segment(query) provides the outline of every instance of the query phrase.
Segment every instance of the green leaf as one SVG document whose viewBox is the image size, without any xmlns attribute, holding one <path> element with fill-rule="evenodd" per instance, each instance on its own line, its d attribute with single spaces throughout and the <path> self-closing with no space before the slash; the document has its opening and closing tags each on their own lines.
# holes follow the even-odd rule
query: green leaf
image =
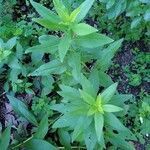
<svg viewBox="0 0 150 150">
<path fill-rule="evenodd" d="M 126 131 L 127 129 L 119 120 L 114 114 L 110 113 L 105 113 L 105 120 L 106 124 L 110 126 L 114 129 L 118 131 Z"/>
<path fill-rule="evenodd" d="M 28 149 L 29 150 L 43 150 L 41 149 L 46 150 L 59 150 L 51 144 L 44 140 L 37 139 L 33 139 L 31 140 L 30 140 L 24 144 L 24 147 Z"/>
<path fill-rule="evenodd" d="M 75 39 L 75 43 L 80 46 L 87 48 L 94 48 L 103 46 L 112 42 L 114 41 L 110 38 L 102 34 L 97 33 L 93 33 L 88 35 L 78 37 Z"/>
<path fill-rule="evenodd" d="M 88 128 L 87 127 L 85 131 L 84 129 L 84 133 L 85 137 L 84 137 L 87 150 L 93 150 L 94 149 L 97 142 L 97 137 L 95 132 L 94 123 L 92 123 Z"/>
<path fill-rule="evenodd" d="M 4 150 L 8 150 L 7 149 L 9 145 L 10 140 L 10 136 L 11 128 L 9 127 L 8 126 L 2 134 L 0 138 L 0 149 Z"/>
<path fill-rule="evenodd" d="M 70 15 L 70 22 L 74 22 L 75 21 L 77 17 L 80 12 L 80 9 L 82 8 L 79 7 L 75 9 Z"/>
<path fill-rule="evenodd" d="M 80 83 L 82 86 L 83 91 L 89 94 L 90 95 L 94 98 L 96 98 L 97 94 L 93 86 L 89 80 L 83 75 L 81 75 L 81 78 Z"/>
<path fill-rule="evenodd" d="M 12 96 L 8 95 L 7 94 L 8 100 L 9 98 L 10 103 L 12 106 L 14 110 L 15 111 L 22 116 L 27 119 L 27 120 L 35 125 L 38 125 L 37 121 L 33 114 L 29 111 L 27 107 L 24 103 Z"/>
<path fill-rule="evenodd" d="M 63 129 L 59 129 L 58 131 L 59 137 L 59 141 L 60 141 L 62 145 L 64 145 L 66 149 L 70 150 L 71 148 L 71 143 L 70 145 L 71 141 L 71 138 L 69 132 L 62 128 Z"/>
<path fill-rule="evenodd" d="M 30 1 L 32 5 L 40 15 L 42 17 L 45 19 L 48 19 L 50 22 L 58 24 L 56 23 L 59 23 L 61 21 L 59 17 L 53 12 L 40 4 L 35 2 L 32 0 L 30 0 Z"/>
<path fill-rule="evenodd" d="M 80 12 L 77 16 L 75 21 L 78 22 L 79 22 L 84 19 L 88 12 L 92 6 L 94 2 L 94 0 L 86 0 L 78 7 L 80 8 Z"/>
<path fill-rule="evenodd" d="M 150 21 L 150 8 L 148 8 L 145 13 L 144 16 L 145 21 L 148 21 L 146 22 Z"/>
<path fill-rule="evenodd" d="M 113 82 L 110 76 L 104 72 L 100 71 L 99 70 L 99 74 L 100 84 L 101 86 L 106 87 L 111 86 L 109 85 L 113 84 Z"/>
<path fill-rule="evenodd" d="M 46 18 L 33 18 L 32 20 L 45 27 L 46 28 L 47 28 L 53 31 L 63 31 L 63 33 L 66 29 L 66 26 L 63 24 L 59 23 L 55 23 L 51 22 L 52 21 Z"/>
<path fill-rule="evenodd" d="M 77 122 L 78 122 L 76 125 L 72 135 L 72 142 L 76 140 L 78 137 L 83 131 L 84 123 L 85 123 L 85 119 L 82 117 L 80 117 Z"/>
<path fill-rule="evenodd" d="M 118 147 L 123 148 L 125 150 L 135 150 L 134 146 L 128 142 L 126 142 L 124 138 L 120 135 L 112 133 L 110 135 L 109 133 L 109 138 L 108 139 L 112 144 L 117 146 Z"/>
<path fill-rule="evenodd" d="M 93 105 L 95 103 L 95 99 L 90 95 L 84 91 L 82 90 L 80 90 L 81 97 L 82 97 L 85 102 L 91 105 Z"/>
<path fill-rule="evenodd" d="M 100 70 L 104 72 L 109 69 L 109 68 L 112 63 L 112 59 L 115 55 L 117 51 L 121 45 L 123 41 L 123 39 L 119 39 L 121 40 L 118 40 L 112 43 L 106 48 L 100 51 L 99 54 L 98 59 L 96 63 L 97 70 L 99 68 Z"/>
<path fill-rule="evenodd" d="M 62 65 L 60 61 L 56 60 L 53 60 L 47 63 L 42 65 L 32 73 L 29 74 L 29 76 L 46 76 L 52 74 L 60 74 L 64 72 L 65 71 L 65 67 Z"/>
<path fill-rule="evenodd" d="M 99 73 L 97 69 L 93 69 L 90 74 L 89 79 L 94 88 L 96 92 L 97 93 L 99 89 L 100 84 Z"/>
<path fill-rule="evenodd" d="M 135 17 L 131 23 L 131 29 L 136 28 L 140 23 L 142 19 L 142 17 L 136 17 L 136 19 Z"/>
<path fill-rule="evenodd" d="M 105 103 L 105 104 L 109 102 L 114 95 L 116 91 L 118 84 L 119 83 L 115 83 L 113 84 L 107 88 L 107 89 L 102 92 L 102 95 L 101 93 L 103 103 Z"/>
<path fill-rule="evenodd" d="M 49 35 L 44 35 L 39 37 L 39 42 L 42 44 L 34 46 L 29 48 L 24 52 L 27 53 L 34 52 L 38 53 L 42 53 L 40 52 L 45 53 L 52 53 L 52 54 L 56 52 L 58 49 L 58 44 L 60 40 L 57 36 Z"/>
<path fill-rule="evenodd" d="M 55 128 L 59 128 L 68 127 L 73 125 L 74 127 L 74 124 L 77 124 L 75 123 L 77 118 L 79 117 L 77 115 L 77 117 L 70 115 L 64 115 L 62 116 L 54 123 L 52 127 Z"/>
<path fill-rule="evenodd" d="M 81 54 L 79 53 L 71 52 L 71 54 L 69 54 L 68 61 L 69 66 L 72 67 L 72 75 L 76 81 L 80 82 L 81 76 Z"/>
<path fill-rule="evenodd" d="M 106 5 L 106 9 L 108 9 L 112 7 L 115 3 L 115 0 L 109 0 Z"/>
<path fill-rule="evenodd" d="M 45 53 L 52 53 L 56 52 L 56 51 L 58 48 L 58 42 L 56 43 L 52 43 L 46 42 L 48 43 L 45 43 L 31 47 L 26 50 L 25 53 L 35 52 L 38 53 L 42 53 L 40 52 Z"/>
<path fill-rule="evenodd" d="M 65 33 L 64 38 L 63 36 L 58 46 L 59 52 L 59 56 L 62 63 L 64 59 L 64 58 L 67 53 L 67 51 L 68 51 L 71 44 L 71 34 L 69 33 Z"/>
<path fill-rule="evenodd" d="M 52 43 L 50 44 L 58 43 L 60 40 L 60 38 L 55 35 L 43 35 L 39 37 L 39 43 L 43 44 L 46 43 Z"/>
<path fill-rule="evenodd" d="M 103 135 L 104 119 L 103 115 L 99 113 L 96 113 L 94 117 L 95 125 L 95 129 L 98 141 L 100 142 L 101 146 L 105 147 Z"/>
<path fill-rule="evenodd" d="M 63 85 L 60 85 L 60 87 L 62 91 L 58 92 L 61 96 L 69 100 L 78 100 L 80 97 L 80 95 L 79 91 L 71 87 Z"/>
<path fill-rule="evenodd" d="M 82 36 L 90 34 L 99 31 L 97 29 L 87 24 L 83 23 L 79 23 L 79 24 L 74 25 L 72 29 L 74 33 L 78 35 L 78 36 Z"/>
<path fill-rule="evenodd" d="M 107 105 L 103 105 L 103 110 L 106 112 L 116 112 L 124 110 L 123 109 L 117 106 L 109 104 L 105 104 Z"/>
<path fill-rule="evenodd" d="M 14 38 L 9 39 L 6 44 L 6 48 L 7 50 L 11 50 L 16 44 L 17 40 L 17 37 L 12 37 Z"/>
<path fill-rule="evenodd" d="M 41 121 L 37 130 L 35 134 L 34 133 L 34 138 L 39 139 L 43 139 L 47 133 L 48 131 L 48 117 L 46 114 Z"/>
<path fill-rule="evenodd" d="M 60 18 L 65 22 L 69 21 L 69 16 L 68 11 L 64 5 L 63 5 L 62 1 L 58 0 L 53 0 L 54 6 Z"/>
</svg>

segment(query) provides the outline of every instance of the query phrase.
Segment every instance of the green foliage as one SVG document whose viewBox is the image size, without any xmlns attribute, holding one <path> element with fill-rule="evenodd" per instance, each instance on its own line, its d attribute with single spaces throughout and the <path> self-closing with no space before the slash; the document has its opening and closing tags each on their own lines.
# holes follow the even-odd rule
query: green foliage
<svg viewBox="0 0 150 150">
<path fill-rule="evenodd" d="M 6 150 L 7 150 L 7 149 L 9 145 L 10 140 L 10 136 L 11 128 L 9 127 L 7 127 L 3 133 L 0 138 L 0 145 L 1 149 Z"/>
<path fill-rule="evenodd" d="M 62 91 L 58 93 L 63 97 L 64 101 L 65 99 L 64 104 L 57 104 L 52 106 L 51 109 L 61 112 L 63 115 L 53 124 L 53 128 L 61 128 L 68 127 L 68 130 L 73 130 L 72 137 L 72 141 L 76 141 L 74 140 L 81 141 L 85 141 L 87 148 L 87 149 L 94 149 L 98 143 L 103 149 L 105 147 L 105 143 L 104 139 L 111 138 L 111 137 L 104 132 L 103 127 L 107 128 L 109 126 L 107 130 L 111 132 L 113 129 L 117 130 L 118 134 L 120 132 L 126 131 L 125 132 L 130 135 L 131 134 L 128 129 L 123 126 L 116 116 L 111 113 L 114 112 L 122 111 L 123 109 L 109 102 L 114 95 L 116 91 L 117 85 L 116 83 L 110 86 L 100 94 L 97 93 L 97 90 L 93 89 L 93 84 L 91 84 L 89 80 L 88 80 L 84 77 L 82 77 L 82 91 L 80 88 L 79 90 L 68 86 L 62 85 L 60 87 Z M 94 145 L 90 148 L 89 143 L 86 143 L 86 139 L 88 138 L 86 132 L 90 130 L 91 127 L 95 129 L 91 136 L 95 137 L 95 141 Z M 99 94 L 96 96 L 95 98 L 95 94 Z M 134 149 L 133 147 L 131 148 L 130 146 L 130 149 Z M 119 146 L 118 144 L 115 146 Z M 78 122 L 78 124 L 75 123 Z"/>
<path fill-rule="evenodd" d="M 35 118 L 31 112 L 30 113 L 26 105 L 25 104 L 14 97 L 7 95 L 8 99 L 9 99 L 10 103 L 12 106 L 14 110 L 15 111 L 20 115 L 24 117 L 28 120 L 35 125 L 37 125 L 37 122 Z"/>
<path fill-rule="evenodd" d="M 101 0 L 97 1 L 91 0 L 81 0 L 77 1 L 73 0 L 56 0 L 50 1 L 46 0 L 42 0 L 38 3 L 31 0 L 21 4 L 17 1 L 9 1 L 10 12 L 6 16 L 8 9 L 3 12 L 7 2 L 0 0 L 0 16 L 1 20 L 0 25 L 0 78 L 4 83 L 4 93 L 0 94 L 0 98 L 6 94 L 10 104 L 16 114 L 18 124 L 16 126 L 13 122 L 4 131 L 0 139 L 0 145 L 4 150 L 9 149 L 49 150 L 66 149 L 76 149 L 101 150 L 105 149 L 112 150 L 120 149 L 127 150 L 135 150 L 135 142 L 146 143 L 144 137 L 150 134 L 149 126 L 150 124 L 150 110 L 149 95 L 144 88 L 143 83 L 149 83 L 149 53 L 145 52 L 146 46 L 142 47 L 143 49 L 136 48 L 139 39 L 143 37 L 144 44 L 149 42 L 148 38 L 150 31 L 150 20 L 149 1 L 145 0 L 137 0 L 133 1 L 123 0 Z M 121 51 L 116 55 L 119 48 L 123 45 L 126 53 L 126 39 L 133 48 L 131 51 L 133 58 L 131 65 L 126 65 L 116 64 L 115 60 L 119 58 Z M 121 93 L 126 93 L 140 87 L 140 92 L 136 96 L 137 101 L 129 94 L 118 94 Z M 12 18 L 15 13 L 19 14 L 19 17 Z M 13 112 L 8 112 L 8 116 L 14 114 Z M 122 71 L 124 72 L 119 77 L 118 74 Z M 120 79 L 125 78 L 125 83 Z M 131 40 L 137 42 L 131 44 Z M 24 11 L 24 6 L 28 8 Z M 111 73 L 113 68 L 115 73 Z M 10 133 L 12 127 L 14 131 Z M 119 71 L 117 67 L 121 67 Z M 123 87 L 126 90 L 122 91 Z"/>
</svg>

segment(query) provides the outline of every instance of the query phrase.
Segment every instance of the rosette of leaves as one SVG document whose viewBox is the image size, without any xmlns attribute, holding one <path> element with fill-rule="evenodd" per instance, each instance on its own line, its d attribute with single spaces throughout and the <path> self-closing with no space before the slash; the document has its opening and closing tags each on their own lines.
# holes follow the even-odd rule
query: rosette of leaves
<svg viewBox="0 0 150 150">
<path fill-rule="evenodd" d="M 96 78 L 91 82 L 85 78 L 83 75 L 81 83 L 82 87 L 83 88 L 79 89 L 64 85 L 60 85 L 61 90 L 63 90 L 58 93 L 63 97 L 62 103 L 54 105 L 50 108 L 61 113 L 60 118 L 53 124 L 53 128 L 67 128 L 69 132 L 73 130 L 72 135 L 72 142 L 76 141 L 81 143 L 84 141 L 88 150 L 99 149 L 107 148 L 106 147 L 107 142 L 109 142 L 117 148 L 118 147 L 125 149 L 134 150 L 134 147 L 127 142 L 126 143 L 126 139 L 135 139 L 131 132 L 122 124 L 117 117 L 119 114 L 114 115 L 117 112 L 123 111 L 122 106 L 118 103 L 117 105 L 115 98 L 119 100 L 119 97 L 123 102 L 122 95 L 116 94 L 117 83 L 113 84 L 107 88 L 101 93 L 99 93 L 99 85 L 93 81 L 97 81 Z"/>
<path fill-rule="evenodd" d="M 45 40 L 42 40 L 42 44 L 30 48 L 26 50 L 26 53 L 33 52 L 41 52 L 52 53 L 52 54 L 56 53 L 56 57 L 59 56 L 60 62 L 64 62 L 65 57 L 68 53 L 68 51 L 76 51 L 81 48 L 92 49 L 103 46 L 112 42 L 114 41 L 110 38 L 104 35 L 97 33 L 98 31 L 97 29 L 85 23 L 81 22 L 84 19 L 88 12 L 94 2 L 94 0 L 86 0 L 77 8 L 71 12 L 70 12 L 60 0 L 53 0 L 55 10 L 56 10 L 57 14 L 41 5 L 31 0 L 31 3 L 38 13 L 40 14 L 41 18 L 32 19 L 36 22 L 52 31 L 59 31 L 61 36 L 61 39 L 57 36 L 49 36 L 49 38 L 45 38 Z"/>
</svg>

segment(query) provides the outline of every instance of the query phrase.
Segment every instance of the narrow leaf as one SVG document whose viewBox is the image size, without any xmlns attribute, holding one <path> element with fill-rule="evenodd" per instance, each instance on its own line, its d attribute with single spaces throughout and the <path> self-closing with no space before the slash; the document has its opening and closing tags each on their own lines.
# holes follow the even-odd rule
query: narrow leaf
<svg viewBox="0 0 150 150">
<path fill-rule="evenodd" d="M 61 40 L 58 46 L 59 52 L 59 56 L 62 63 L 64 59 L 64 58 L 67 53 L 67 52 L 69 49 L 71 42 L 71 37 L 70 33 L 66 33 L 62 39 Z"/>
<path fill-rule="evenodd" d="M 76 44 L 83 47 L 88 48 L 94 48 L 98 47 L 103 46 L 112 42 L 114 41 L 110 38 L 102 34 L 97 33 L 93 33 L 88 35 L 82 36 L 79 37 L 79 35 L 75 40 Z"/>
<path fill-rule="evenodd" d="M 72 29 L 77 35 L 82 36 L 90 34 L 98 31 L 97 29 L 89 25 L 84 23 L 79 23 L 81 24 L 78 24 L 74 26 L 73 27 Z"/>
<path fill-rule="evenodd" d="M 24 144 L 24 147 L 28 149 L 29 150 L 43 150 L 41 149 L 46 150 L 59 150 L 51 144 L 44 140 L 37 139 L 33 139 L 29 141 Z"/>
<path fill-rule="evenodd" d="M 47 133 L 48 131 L 48 117 L 46 114 L 44 118 L 43 116 L 43 119 L 42 119 L 36 132 L 34 135 L 35 138 L 38 139 L 43 139 Z"/>
<path fill-rule="evenodd" d="M 9 99 L 10 103 L 12 106 L 14 110 L 15 111 L 25 118 L 30 122 L 34 124 L 35 125 L 39 124 L 37 122 L 37 121 L 34 116 L 28 109 L 26 105 L 22 102 L 14 97 L 9 95 L 7 95 L 8 99 Z"/>
<path fill-rule="evenodd" d="M 81 97 L 82 97 L 85 102 L 91 105 L 93 105 L 95 103 L 95 99 L 90 95 L 84 91 L 82 90 L 80 90 Z"/>
<path fill-rule="evenodd" d="M 39 45 L 34 46 L 27 49 L 25 52 L 26 53 L 34 52 L 39 53 L 41 52 L 46 53 L 54 53 L 58 48 L 58 42 L 56 43 L 46 43 Z"/>
<path fill-rule="evenodd" d="M 46 28 L 47 28 L 53 31 L 65 31 L 66 27 L 65 25 L 59 23 L 55 23 L 51 22 L 52 21 L 46 18 L 33 18 L 32 20 L 45 27 Z"/>
<path fill-rule="evenodd" d="M 49 20 L 54 23 L 59 23 L 60 22 L 60 18 L 53 12 L 40 4 L 35 2 L 32 0 L 30 0 L 30 1 L 32 5 L 41 16 L 42 17 Z"/>
<path fill-rule="evenodd" d="M 123 109 L 117 106 L 109 104 L 105 104 L 107 105 L 103 105 L 103 110 L 107 112 L 116 112 L 124 110 Z"/>
<path fill-rule="evenodd" d="M 102 92 L 102 95 L 101 93 L 103 103 L 108 103 L 114 95 L 116 91 L 118 84 L 119 83 L 115 83 L 113 84 L 107 88 L 107 89 Z"/>
<path fill-rule="evenodd" d="M 77 17 L 76 20 L 78 22 L 79 22 L 84 19 L 88 12 L 92 6 L 94 2 L 94 0 L 86 0 L 79 6 L 80 8 L 80 12 Z"/>
<path fill-rule="evenodd" d="M 62 1 L 58 0 L 53 0 L 54 6 L 58 14 L 63 21 L 66 22 L 69 20 L 69 16 L 68 11 L 64 5 L 63 5 Z"/>
<path fill-rule="evenodd" d="M 114 114 L 110 113 L 105 113 L 105 120 L 106 124 L 112 127 L 113 129 L 121 131 L 126 131 L 127 129 L 126 128 L 119 120 Z"/>
<path fill-rule="evenodd" d="M 65 71 L 65 67 L 62 65 L 60 61 L 56 60 L 53 60 L 48 63 L 42 65 L 32 73 L 29 74 L 29 76 L 46 76 L 50 74 L 60 74 Z"/>
<path fill-rule="evenodd" d="M 96 113 L 94 117 L 95 125 L 95 129 L 98 141 L 102 144 L 103 148 L 105 144 L 104 143 L 103 133 L 104 119 L 102 114 L 98 113 Z"/>
<path fill-rule="evenodd" d="M 79 7 L 77 8 L 71 13 L 69 21 L 70 20 L 72 22 L 73 22 L 77 19 L 76 18 L 80 12 L 80 9 L 82 8 Z"/>
<path fill-rule="evenodd" d="M 2 134 L 0 138 L 0 149 L 3 150 L 7 150 L 8 146 L 9 146 L 10 138 L 10 134 L 11 128 L 9 127 L 8 126 Z"/>
</svg>

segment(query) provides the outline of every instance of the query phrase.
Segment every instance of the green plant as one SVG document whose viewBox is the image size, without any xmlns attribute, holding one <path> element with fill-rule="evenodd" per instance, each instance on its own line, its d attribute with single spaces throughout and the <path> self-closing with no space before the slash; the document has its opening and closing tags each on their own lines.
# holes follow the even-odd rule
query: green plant
<svg viewBox="0 0 150 150">
<path fill-rule="evenodd" d="M 53 0 L 54 7 L 56 11 L 51 10 L 32 0 L 29 1 L 41 17 L 32 19 L 45 28 L 43 29 L 32 22 L 23 30 L 28 32 L 21 32 L 20 42 L 12 42 L 14 49 L 7 57 L 2 57 L 4 61 L 8 57 L 9 61 L 4 62 L 9 68 L 6 73 L 2 71 L 7 79 L 5 86 L 5 91 L 8 92 L 7 97 L 16 114 L 21 117 L 20 122 L 27 121 L 32 125 L 32 129 L 27 135 L 28 138 L 24 137 L 18 140 L 14 138 L 7 148 L 12 149 L 18 149 L 22 148 L 35 150 L 78 149 L 99 150 L 106 149 L 116 149 L 120 148 L 126 150 L 134 150 L 135 146 L 131 141 L 137 140 L 134 134 L 126 127 L 123 124 L 127 125 L 128 117 L 124 117 L 131 111 L 129 109 L 132 96 L 124 94 L 118 94 L 117 89 L 118 83 L 113 83 L 112 79 L 106 73 L 112 63 L 112 59 L 123 42 L 123 39 L 115 41 L 106 35 L 99 33 L 97 28 L 87 24 L 83 20 L 87 15 L 88 11 L 93 7 L 94 0 L 86 0 L 81 4 L 70 1 Z M 112 1 L 106 5 L 111 8 L 115 3 L 115 8 L 120 10 L 115 10 L 113 14 L 115 18 L 124 11 L 126 0 L 120 2 L 118 8 L 116 7 L 117 1 Z M 37 41 L 30 41 L 30 44 L 23 44 L 22 40 L 26 33 L 27 41 L 31 38 L 36 39 L 35 34 L 40 35 L 38 39 L 40 44 L 36 45 Z M 31 100 L 31 111 L 23 99 L 20 100 L 18 93 L 24 96 L 30 96 Z M 26 21 L 17 24 L 22 30 L 27 23 Z M 72 12 L 71 4 L 79 5 Z M 8 143 L 8 140 L 0 141 L 0 143 Z M 137 84 L 137 77 L 134 76 L 135 82 L 133 84 Z M 54 138 L 47 136 L 55 133 Z M 36 15 L 31 13 L 31 18 Z M 147 107 L 143 106 L 147 113 Z M 118 40 L 121 33 L 118 33 Z M 30 47 L 31 44 L 35 46 Z M 136 113 L 134 112 L 130 117 Z M 112 31 L 114 27 L 111 28 Z M 137 129 L 131 131 L 136 131 Z"/>
<path fill-rule="evenodd" d="M 63 90 L 58 93 L 63 97 L 63 103 L 54 105 L 51 107 L 52 109 L 60 112 L 61 114 L 60 118 L 53 124 L 53 128 L 63 128 L 68 127 L 68 131 L 73 130 L 72 137 L 72 142 L 76 140 L 80 142 L 84 141 L 87 149 L 91 150 L 92 149 L 101 148 L 105 148 L 105 144 L 109 141 L 116 146 L 126 149 L 134 149 L 132 146 L 125 142 L 125 137 L 132 138 L 131 133 L 117 118 L 113 113 L 114 112 L 122 111 L 123 109 L 115 105 L 115 101 L 111 100 L 117 98 L 118 101 L 121 97 L 119 94 L 114 96 L 117 86 L 117 82 L 109 87 L 100 94 L 96 92 L 98 92 L 99 85 L 98 80 L 96 77 L 91 78 L 91 81 L 94 81 L 92 85 L 83 75 L 81 81 L 82 89 L 78 90 L 74 88 L 64 85 L 60 85 L 61 90 Z M 118 139 L 120 137 L 123 142 L 119 144 Z M 118 134 L 113 133 L 113 130 L 116 130 Z M 104 141 L 104 137 L 105 139 L 107 141 Z M 117 100 L 116 103 L 117 105 Z"/>
<path fill-rule="evenodd" d="M 2 39 L 0 39 L 0 64 L 4 64 L 6 62 L 7 63 L 9 57 L 12 52 L 13 47 L 16 45 L 16 37 L 13 37 L 15 38 L 11 38 L 8 42 L 7 40 L 7 43 L 4 43 Z"/>
</svg>

